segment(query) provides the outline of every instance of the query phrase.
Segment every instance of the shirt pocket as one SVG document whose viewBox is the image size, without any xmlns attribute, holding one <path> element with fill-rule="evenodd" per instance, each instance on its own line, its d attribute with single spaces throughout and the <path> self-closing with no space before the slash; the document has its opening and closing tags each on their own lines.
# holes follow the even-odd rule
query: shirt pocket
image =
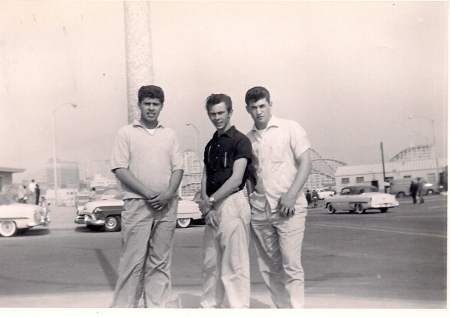
<svg viewBox="0 0 450 317">
<path fill-rule="evenodd" d="M 227 169 L 228 168 L 232 168 L 233 166 L 233 153 L 230 151 L 223 151 L 220 161 L 221 168 Z"/>
</svg>

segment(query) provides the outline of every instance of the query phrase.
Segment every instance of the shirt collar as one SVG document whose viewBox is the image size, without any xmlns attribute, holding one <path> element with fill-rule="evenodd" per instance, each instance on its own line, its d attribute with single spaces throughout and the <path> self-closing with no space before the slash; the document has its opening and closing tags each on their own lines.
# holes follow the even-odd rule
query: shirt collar
<svg viewBox="0 0 450 317">
<path fill-rule="evenodd" d="M 279 127 L 280 125 L 280 119 L 272 115 L 272 117 L 270 118 L 266 129 L 270 127 Z M 259 131 L 254 123 L 252 130 L 253 131 Z"/>
<path fill-rule="evenodd" d="M 222 138 L 222 136 L 233 137 L 234 134 L 236 130 L 235 126 L 233 126 L 235 125 L 231 126 L 228 130 L 224 132 L 221 136 Z M 213 136 L 215 138 L 219 138 L 218 131 L 216 131 Z"/>
<path fill-rule="evenodd" d="M 132 126 L 137 126 L 141 127 L 145 129 L 148 129 L 144 126 L 143 126 L 139 120 L 140 119 L 134 119 L 132 124 L 134 125 Z M 165 127 L 158 122 L 158 124 L 156 128 L 163 128 Z"/>
</svg>

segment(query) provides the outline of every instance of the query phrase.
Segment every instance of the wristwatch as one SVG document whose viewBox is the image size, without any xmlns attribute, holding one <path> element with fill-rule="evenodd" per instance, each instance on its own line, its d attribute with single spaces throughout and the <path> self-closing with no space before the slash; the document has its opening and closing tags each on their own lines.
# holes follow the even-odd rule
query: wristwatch
<svg viewBox="0 0 450 317">
<path fill-rule="evenodd" d="M 214 204 L 215 200 L 215 198 L 211 196 L 211 198 L 210 196 L 208 201 L 212 204 Z"/>
</svg>

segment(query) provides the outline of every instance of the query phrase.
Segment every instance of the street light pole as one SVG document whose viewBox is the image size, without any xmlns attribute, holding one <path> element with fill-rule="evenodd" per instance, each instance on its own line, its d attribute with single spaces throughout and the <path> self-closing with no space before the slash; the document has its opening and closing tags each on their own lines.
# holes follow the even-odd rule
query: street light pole
<svg viewBox="0 0 450 317">
<path fill-rule="evenodd" d="M 430 143 L 429 142 L 429 138 L 427 136 L 420 134 L 411 134 L 409 135 L 410 139 L 410 147 L 413 147 L 414 146 L 411 138 L 415 136 L 418 136 L 423 138 L 426 139 L 426 144 L 428 147 Z"/>
<path fill-rule="evenodd" d="M 198 141 L 200 134 L 200 133 L 196 126 L 193 124 L 189 122 L 187 122 L 186 125 L 188 126 L 192 126 L 195 130 L 197 133 L 197 137 L 195 139 L 195 150 L 197 155 L 197 159 L 201 162 L 200 153 L 198 146 Z"/>
<path fill-rule="evenodd" d="M 57 164 L 56 159 L 57 161 L 56 148 L 56 118 L 55 113 L 56 115 L 56 110 L 65 105 L 70 105 L 76 109 L 77 105 L 72 103 L 65 103 L 54 107 L 53 112 L 53 162 L 54 182 L 54 191 L 55 199 L 54 201 L 55 207 L 58 206 L 58 183 L 57 168 Z"/>
<path fill-rule="evenodd" d="M 434 120 L 423 116 L 417 115 L 409 115 L 409 117 L 407 118 L 411 119 L 415 117 L 418 117 L 426 120 L 431 123 L 432 127 L 433 138 L 434 152 L 436 168 L 436 174 L 437 172 L 436 179 L 436 184 L 439 184 L 439 170 L 437 152 L 437 148 L 435 131 Z"/>
</svg>

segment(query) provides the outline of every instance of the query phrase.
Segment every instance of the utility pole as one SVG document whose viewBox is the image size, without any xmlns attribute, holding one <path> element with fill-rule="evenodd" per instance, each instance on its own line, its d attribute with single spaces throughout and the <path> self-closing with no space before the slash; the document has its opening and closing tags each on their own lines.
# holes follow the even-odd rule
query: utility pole
<svg viewBox="0 0 450 317">
<path fill-rule="evenodd" d="M 385 194 L 387 192 L 387 188 L 384 184 L 386 180 L 385 168 L 384 155 L 383 146 L 383 142 L 380 143 L 381 153 L 382 162 L 383 176 L 383 185 Z"/>
</svg>

